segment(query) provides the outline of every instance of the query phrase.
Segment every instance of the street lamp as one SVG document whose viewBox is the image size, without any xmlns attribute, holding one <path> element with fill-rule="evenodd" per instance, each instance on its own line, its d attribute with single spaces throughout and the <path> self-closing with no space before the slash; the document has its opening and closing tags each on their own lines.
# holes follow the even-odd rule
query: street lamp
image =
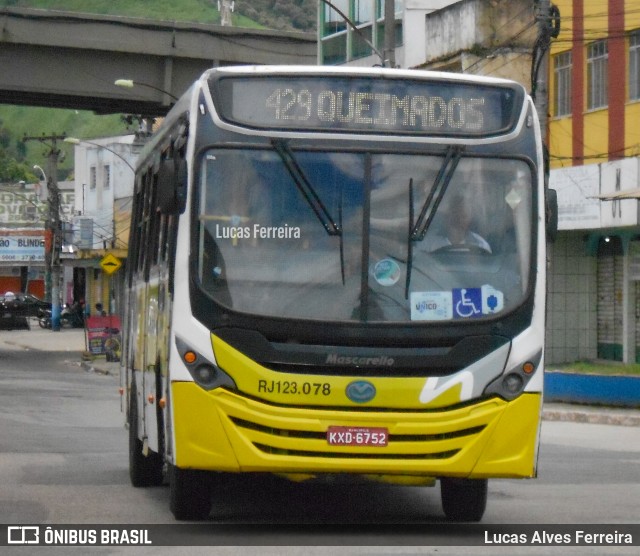
<svg viewBox="0 0 640 556">
<path fill-rule="evenodd" d="M 41 174 L 44 182 L 47 183 L 47 177 L 43 169 L 38 165 L 34 165 L 33 168 L 34 170 L 38 170 Z"/>
<path fill-rule="evenodd" d="M 178 101 L 178 97 L 170 93 L 165 90 L 150 84 L 143 82 L 133 80 L 129 79 L 118 79 L 113 83 L 117 86 L 130 89 L 139 86 L 146 87 L 151 89 L 162 93 L 170 98 L 174 101 Z"/>
</svg>

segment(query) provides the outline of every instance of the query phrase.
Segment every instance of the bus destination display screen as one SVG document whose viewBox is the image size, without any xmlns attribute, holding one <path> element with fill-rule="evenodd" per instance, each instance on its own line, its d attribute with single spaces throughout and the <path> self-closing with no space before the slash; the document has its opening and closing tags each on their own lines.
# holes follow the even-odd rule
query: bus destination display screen
<svg viewBox="0 0 640 556">
<path fill-rule="evenodd" d="M 284 130 L 379 133 L 383 134 L 438 135 L 469 137 L 480 137 L 502 134 L 511 130 L 517 122 L 524 96 L 520 86 L 472 84 L 441 80 L 389 79 L 371 77 L 293 76 L 261 76 L 223 77 L 211 83 L 213 98 L 221 118 L 230 123 L 250 128 Z"/>
</svg>

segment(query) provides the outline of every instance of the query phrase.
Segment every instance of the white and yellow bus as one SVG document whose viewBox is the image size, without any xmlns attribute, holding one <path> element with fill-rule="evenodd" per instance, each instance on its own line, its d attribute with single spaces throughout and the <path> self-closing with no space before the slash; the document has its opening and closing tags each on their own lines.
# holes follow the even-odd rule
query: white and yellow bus
<svg viewBox="0 0 640 556">
<path fill-rule="evenodd" d="M 134 487 L 170 483 L 170 504 L 176 519 L 207 518 L 216 484 L 229 473 L 260 472 L 320 480 L 338 474 L 406 484 L 435 485 L 439 480 L 444 513 L 452 520 L 480 521 L 486 507 L 487 479 L 535 477 L 542 396 L 545 311 L 546 207 L 542 145 L 535 107 L 520 84 L 504 80 L 407 70 L 312 67 L 244 67 L 211 68 L 178 100 L 141 155 L 137 167 L 127 271 L 122 378 L 130 443 L 130 475 Z"/>
</svg>

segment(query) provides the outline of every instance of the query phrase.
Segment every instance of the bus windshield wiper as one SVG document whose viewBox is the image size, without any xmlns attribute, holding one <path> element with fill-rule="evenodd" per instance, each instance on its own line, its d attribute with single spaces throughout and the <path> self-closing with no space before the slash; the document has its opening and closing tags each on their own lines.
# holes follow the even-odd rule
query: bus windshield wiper
<svg viewBox="0 0 640 556">
<path fill-rule="evenodd" d="M 412 236 L 413 232 L 414 204 L 413 178 L 410 178 L 409 183 L 409 229 L 407 245 L 406 281 L 405 286 L 405 299 L 408 299 L 411 278 L 413 258 L 413 245 Z"/>
<path fill-rule="evenodd" d="M 413 255 L 413 242 L 423 240 L 456 169 L 461 157 L 462 148 L 450 146 L 447 150 L 444 161 L 438 172 L 428 196 L 415 223 L 413 223 L 414 211 L 414 192 L 413 177 L 409 182 L 409 231 L 407 241 L 407 262 L 405 292 L 405 299 L 408 299 L 412 271 Z"/>
<path fill-rule="evenodd" d="M 282 140 L 272 139 L 272 144 L 298 189 L 301 193 L 311 208 L 326 231 L 329 236 L 339 236 L 340 240 L 340 246 L 339 250 L 342 284 L 345 285 L 344 246 L 342 228 L 342 196 L 341 196 L 339 208 L 339 222 L 336 222 L 331 216 L 327 208 L 315 190 L 286 142 Z"/>
<path fill-rule="evenodd" d="M 331 216 L 327 208 L 320 198 L 295 158 L 291 150 L 285 141 L 273 139 L 272 144 L 298 189 L 301 193 L 329 235 L 336 236 L 341 236 L 342 232 L 340 224 L 335 221 Z"/>
<path fill-rule="evenodd" d="M 409 241 L 422 241 L 434 217 L 461 158 L 462 149 L 460 147 L 450 146 L 446 153 L 445 159 L 434 181 L 434 183 L 430 191 L 419 215 L 415 223 L 412 227 L 409 236 Z"/>
</svg>

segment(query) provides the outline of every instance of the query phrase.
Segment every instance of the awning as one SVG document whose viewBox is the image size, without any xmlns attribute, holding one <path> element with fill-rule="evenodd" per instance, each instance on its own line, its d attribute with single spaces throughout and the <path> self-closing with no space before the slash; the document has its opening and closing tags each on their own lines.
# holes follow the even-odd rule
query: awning
<svg viewBox="0 0 640 556">
<path fill-rule="evenodd" d="M 640 199 L 640 188 L 633 189 L 625 190 L 601 195 L 589 197 L 606 201 L 611 201 L 627 199 Z"/>
</svg>

